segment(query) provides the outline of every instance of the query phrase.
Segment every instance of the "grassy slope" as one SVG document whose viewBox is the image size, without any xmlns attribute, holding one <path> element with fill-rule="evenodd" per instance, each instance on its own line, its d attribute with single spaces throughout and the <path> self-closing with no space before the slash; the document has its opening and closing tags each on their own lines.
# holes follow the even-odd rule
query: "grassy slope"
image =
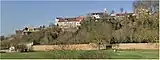
<svg viewBox="0 0 160 60">
<path fill-rule="evenodd" d="M 97 51 L 99 50 L 95 51 L 79 51 L 71 50 L 69 51 L 59 51 L 43 52 L 37 52 L 21 53 L 1 53 L 1 58 L 18 58 L 16 59 L 21 58 L 46 58 L 44 59 L 51 58 L 62 58 L 60 59 L 65 58 L 65 59 L 70 58 L 118 58 L 116 59 L 123 58 L 132 58 L 132 59 L 136 58 L 140 59 L 139 58 L 145 59 L 143 58 L 147 59 L 145 58 L 158 58 L 158 50 L 137 50 L 135 51 L 123 50 L 116 52 L 111 51 L 113 50 L 105 50 Z"/>
</svg>

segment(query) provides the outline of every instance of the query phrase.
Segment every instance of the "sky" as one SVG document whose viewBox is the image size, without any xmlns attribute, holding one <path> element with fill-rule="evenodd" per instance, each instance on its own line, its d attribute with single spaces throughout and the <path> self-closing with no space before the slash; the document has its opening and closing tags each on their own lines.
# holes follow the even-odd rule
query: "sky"
<svg viewBox="0 0 160 60">
<path fill-rule="evenodd" d="M 1 1 L 0 5 L 1 7 L 1 14 L 0 27 L 1 35 L 5 35 L 15 34 L 15 30 L 19 29 L 23 29 L 26 26 L 30 26 L 37 27 L 41 25 L 49 25 L 49 23 L 54 22 L 55 17 L 63 16 L 66 17 L 71 17 L 85 15 L 89 12 L 99 12 L 99 11 L 103 12 L 104 8 L 107 8 L 109 13 L 111 10 L 115 10 L 116 12 L 120 12 L 120 8 L 124 8 L 125 11 L 132 12 L 132 1 Z"/>
</svg>

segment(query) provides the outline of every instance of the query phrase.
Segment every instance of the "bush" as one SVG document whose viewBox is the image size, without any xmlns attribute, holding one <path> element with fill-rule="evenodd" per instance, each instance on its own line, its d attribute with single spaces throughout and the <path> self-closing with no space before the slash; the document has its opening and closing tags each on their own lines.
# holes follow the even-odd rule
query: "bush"
<svg viewBox="0 0 160 60">
<path fill-rule="evenodd" d="M 22 44 L 23 45 L 16 45 L 15 47 L 17 51 L 22 52 L 27 52 L 28 49 L 26 45 Z"/>
<path fill-rule="evenodd" d="M 1 51 L 0 52 L 1 53 L 5 53 L 7 52 Z"/>
</svg>

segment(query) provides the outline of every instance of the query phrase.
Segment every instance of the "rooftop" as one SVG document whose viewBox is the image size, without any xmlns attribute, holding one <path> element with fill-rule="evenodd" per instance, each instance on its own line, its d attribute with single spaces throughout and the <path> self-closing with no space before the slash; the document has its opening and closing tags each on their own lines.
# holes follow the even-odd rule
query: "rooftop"
<svg viewBox="0 0 160 60">
<path fill-rule="evenodd" d="M 68 21 L 66 22 L 77 21 L 81 21 L 79 20 L 84 18 L 84 16 L 77 16 L 79 17 L 67 18 L 63 18 L 59 17 L 55 19 L 59 19 L 58 23 L 59 22 L 64 22 Z"/>
</svg>

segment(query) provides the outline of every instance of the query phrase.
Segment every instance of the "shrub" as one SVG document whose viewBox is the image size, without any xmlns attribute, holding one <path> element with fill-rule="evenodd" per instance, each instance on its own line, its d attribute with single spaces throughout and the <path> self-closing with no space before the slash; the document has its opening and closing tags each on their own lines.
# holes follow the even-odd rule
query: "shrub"
<svg viewBox="0 0 160 60">
<path fill-rule="evenodd" d="M 1 53 L 5 53 L 7 52 L 1 51 L 0 52 Z"/>
<path fill-rule="evenodd" d="M 26 45 L 22 44 L 20 45 L 15 45 L 16 50 L 20 52 L 27 52 L 27 48 L 28 49 Z"/>
</svg>

